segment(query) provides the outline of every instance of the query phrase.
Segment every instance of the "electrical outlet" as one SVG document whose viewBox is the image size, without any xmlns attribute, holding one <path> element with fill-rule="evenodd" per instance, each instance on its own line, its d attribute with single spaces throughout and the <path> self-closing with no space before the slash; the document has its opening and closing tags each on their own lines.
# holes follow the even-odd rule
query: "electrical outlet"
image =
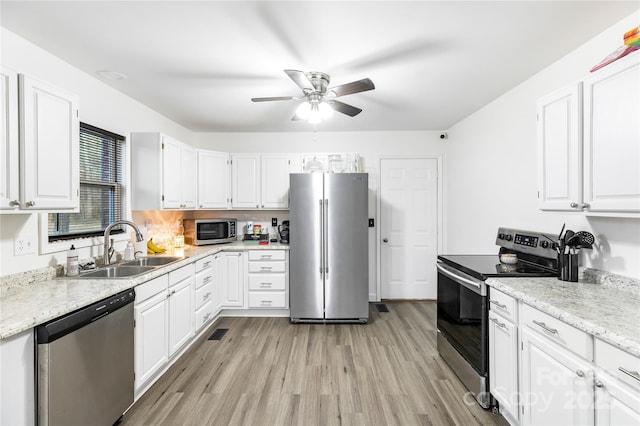
<svg viewBox="0 0 640 426">
<path fill-rule="evenodd" d="M 374 218 L 369 218 L 368 221 L 368 227 L 374 227 L 375 225 L 375 223 Z"/>
<path fill-rule="evenodd" d="M 14 255 L 17 256 L 31 254 L 35 253 L 36 237 L 32 234 L 22 234 L 14 237 Z"/>
<path fill-rule="evenodd" d="M 275 227 L 276 225 L 277 227 L 277 218 L 272 218 L 271 221 L 271 225 Z"/>
</svg>

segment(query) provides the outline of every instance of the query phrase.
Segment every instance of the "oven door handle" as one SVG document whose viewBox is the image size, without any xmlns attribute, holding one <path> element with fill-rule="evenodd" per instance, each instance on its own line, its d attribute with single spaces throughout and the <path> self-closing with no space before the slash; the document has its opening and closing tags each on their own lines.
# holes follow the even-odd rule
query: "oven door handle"
<svg viewBox="0 0 640 426">
<path fill-rule="evenodd" d="M 438 271 L 439 272 L 462 285 L 477 294 L 485 297 L 487 293 L 486 286 L 483 281 L 470 277 L 467 275 L 448 265 L 438 262 L 436 266 Z"/>
</svg>

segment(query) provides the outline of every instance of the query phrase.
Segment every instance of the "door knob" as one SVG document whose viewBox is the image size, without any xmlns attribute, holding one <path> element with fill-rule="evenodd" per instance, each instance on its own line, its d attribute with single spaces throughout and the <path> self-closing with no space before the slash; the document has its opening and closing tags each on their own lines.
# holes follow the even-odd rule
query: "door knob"
<svg viewBox="0 0 640 426">
<path fill-rule="evenodd" d="M 389 242 L 388 241 L 388 238 L 384 238 L 383 241 L 385 243 Z"/>
</svg>

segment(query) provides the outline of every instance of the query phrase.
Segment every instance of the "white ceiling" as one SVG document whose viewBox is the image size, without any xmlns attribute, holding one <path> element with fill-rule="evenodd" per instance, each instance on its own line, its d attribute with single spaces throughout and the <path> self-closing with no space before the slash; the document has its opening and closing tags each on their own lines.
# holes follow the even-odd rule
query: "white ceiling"
<svg viewBox="0 0 640 426">
<path fill-rule="evenodd" d="M 338 113 L 318 126 L 318 131 L 445 130 L 640 7 L 637 0 L 629 1 L 355 1 L 232 1 L 69 1 L 4 1 L 0 2 L 1 25 L 99 79 L 96 71 L 113 70 L 129 76 L 126 80 L 104 82 L 192 130 L 200 132 L 282 132 L 311 130 L 307 122 L 291 122 L 298 101 L 251 103 L 250 97 L 301 95 L 301 91 L 282 70 L 286 68 L 330 73 L 333 86 L 368 77 L 377 85 L 373 91 L 345 96 L 339 99 L 365 110 L 354 119 Z"/>
</svg>

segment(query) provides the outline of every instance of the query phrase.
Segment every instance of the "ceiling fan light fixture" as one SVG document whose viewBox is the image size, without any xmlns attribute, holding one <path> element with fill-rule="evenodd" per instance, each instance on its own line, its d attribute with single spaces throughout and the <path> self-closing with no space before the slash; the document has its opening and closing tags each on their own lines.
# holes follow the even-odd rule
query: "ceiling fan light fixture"
<svg viewBox="0 0 640 426">
<path fill-rule="evenodd" d="M 322 122 L 322 115 L 317 103 L 313 103 L 315 104 L 311 105 L 311 109 L 308 118 L 308 122 L 311 124 L 318 124 Z"/>
<path fill-rule="evenodd" d="M 320 102 L 319 107 L 319 111 L 322 119 L 326 119 L 330 118 L 333 114 L 334 110 L 333 109 L 329 104 L 329 103 L 322 101 L 324 102 Z"/>
<path fill-rule="evenodd" d="M 309 118 L 311 111 L 311 105 L 310 103 L 305 101 L 305 102 L 301 103 L 296 110 L 296 113 L 297 117 L 303 120 L 307 120 Z"/>
</svg>

